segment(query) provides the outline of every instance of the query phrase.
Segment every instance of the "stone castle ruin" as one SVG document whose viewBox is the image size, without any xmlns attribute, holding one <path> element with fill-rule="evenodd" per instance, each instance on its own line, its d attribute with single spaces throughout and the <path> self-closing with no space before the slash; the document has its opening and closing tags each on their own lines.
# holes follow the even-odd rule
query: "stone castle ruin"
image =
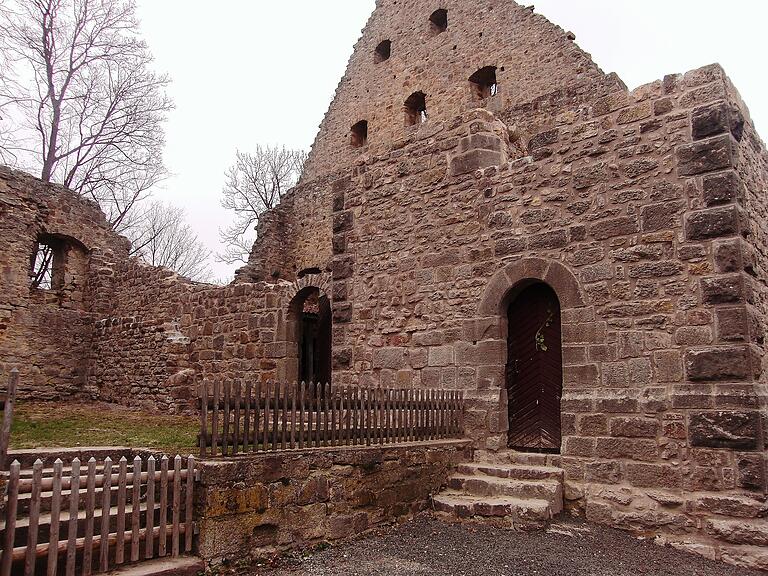
<svg viewBox="0 0 768 576">
<path fill-rule="evenodd" d="M 261 221 L 249 263 L 227 288 L 196 284 L 128 257 L 126 241 L 111 232 L 98 208 L 66 190 L 7 169 L 0 169 L 0 369 L 21 368 L 22 395 L 61 401 L 82 397 L 173 412 L 190 411 L 200 381 L 330 381 L 335 384 L 463 390 L 467 401 L 466 427 L 477 463 L 513 460 L 563 469 L 564 505 L 594 522 L 661 536 L 669 543 L 717 559 L 768 569 L 768 394 L 765 334 L 768 310 L 768 155 L 737 92 L 719 65 L 670 76 L 630 92 L 616 75 L 604 73 L 565 31 L 511 0 L 379 0 L 318 133 L 301 182 Z M 476 495 L 465 495 L 460 478 L 434 499 L 436 509 L 463 517 L 499 516 Z M 30 258 L 41 244 L 51 246 L 54 256 L 50 289 L 29 289 Z"/>
</svg>

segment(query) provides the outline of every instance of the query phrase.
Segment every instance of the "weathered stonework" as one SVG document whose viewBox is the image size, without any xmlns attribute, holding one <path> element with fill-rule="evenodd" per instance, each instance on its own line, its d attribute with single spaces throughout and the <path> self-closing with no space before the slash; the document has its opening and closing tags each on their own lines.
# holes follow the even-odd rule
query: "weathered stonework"
<svg viewBox="0 0 768 576">
<path fill-rule="evenodd" d="M 331 300 L 334 384 L 461 389 L 467 399 L 466 429 L 476 449 L 498 453 L 508 446 L 506 366 L 509 303 L 520 287 L 537 280 L 554 289 L 562 310 L 562 443 L 555 463 L 564 469 L 567 504 L 591 520 L 664 537 L 671 543 L 714 558 L 765 568 L 768 420 L 765 333 L 768 311 L 768 155 L 736 90 L 719 65 L 671 76 L 629 92 L 615 76 L 602 73 L 567 33 L 527 9 L 506 0 L 447 1 L 448 28 L 440 33 L 428 21 L 436 7 L 413 0 L 380 0 L 322 125 L 300 185 L 263 219 L 249 263 L 228 288 L 197 285 L 129 259 L 123 241 L 110 234 L 94 207 L 57 188 L 46 188 L 23 174 L 0 173 L 0 232 L 4 245 L 0 267 L 4 281 L 0 299 L 0 366 L 21 365 L 23 390 L 49 398 L 76 394 L 170 410 L 187 410 L 198 380 L 296 379 L 298 361 L 295 301 L 312 288 Z M 29 254 L 39 233 L 61 234 L 77 240 L 71 279 L 61 294 L 30 293 L 26 279 Z M 487 66 L 496 66 L 496 94 L 481 98 L 468 78 Z M 426 111 L 404 106 L 417 91 L 426 95 Z M 389 60 L 374 51 L 384 39 L 392 42 Z M 350 130 L 367 120 L 366 141 Z"/>
<path fill-rule="evenodd" d="M 268 454 L 227 461 L 201 463 L 199 489 L 196 497 L 200 521 L 199 554 L 208 562 L 254 560 L 283 550 L 342 540 L 403 519 L 426 508 L 430 495 L 437 493 L 456 464 L 471 457 L 468 441 L 447 441 L 424 446 L 415 446 L 330 449 L 282 454 Z"/>
</svg>

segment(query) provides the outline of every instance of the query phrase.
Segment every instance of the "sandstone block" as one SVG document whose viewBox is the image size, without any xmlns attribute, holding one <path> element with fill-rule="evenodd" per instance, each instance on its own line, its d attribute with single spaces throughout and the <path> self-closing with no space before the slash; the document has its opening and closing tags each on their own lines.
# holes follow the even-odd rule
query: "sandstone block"
<svg viewBox="0 0 768 576">
<path fill-rule="evenodd" d="M 739 111 L 730 107 L 726 102 L 723 101 L 696 108 L 692 113 L 692 134 L 694 139 L 698 140 L 727 132 L 732 134 L 737 141 L 742 138 L 744 120 Z"/>
<path fill-rule="evenodd" d="M 606 240 L 610 238 L 634 234 L 638 232 L 638 224 L 636 219 L 631 217 L 621 217 L 602 221 L 592 225 L 590 228 L 590 234 L 597 240 Z"/>
<path fill-rule="evenodd" d="M 643 208 L 641 214 L 642 230 L 645 232 L 652 232 L 661 230 L 674 228 L 679 220 L 678 214 L 684 209 L 685 205 L 681 202 L 666 202 L 658 204 L 650 205 Z"/>
<path fill-rule="evenodd" d="M 600 183 L 606 182 L 610 179 L 610 174 L 606 163 L 600 163 L 594 164 L 579 168 L 574 172 L 573 179 L 573 187 L 578 190 L 588 188 Z"/>
<path fill-rule="evenodd" d="M 703 179 L 703 198 L 705 203 L 708 207 L 731 203 L 733 201 L 742 197 L 743 193 L 742 185 L 739 176 L 735 171 L 730 170 L 728 171 L 706 175 Z"/>
<path fill-rule="evenodd" d="M 465 174 L 471 173 L 479 169 L 502 165 L 502 153 L 492 150 L 476 149 L 458 155 L 452 158 L 450 162 L 450 174 L 453 176 L 459 176 Z"/>
<path fill-rule="evenodd" d="M 740 230 L 740 222 L 738 210 L 736 206 L 727 206 L 692 212 L 686 219 L 686 236 L 689 241 L 703 240 L 726 236 L 730 236 L 738 234 Z"/>
<path fill-rule="evenodd" d="M 696 381 L 713 381 L 744 380 L 750 376 L 748 348 L 741 346 L 723 347 L 688 351 L 685 357 L 686 374 L 689 380 Z"/>
<path fill-rule="evenodd" d="M 701 283 L 702 301 L 707 304 L 725 304 L 742 303 L 745 299 L 745 293 L 744 280 L 741 275 L 735 274 L 734 275 L 722 276 L 701 279 Z"/>
<path fill-rule="evenodd" d="M 637 417 L 622 417 L 620 418 L 612 418 L 610 422 L 610 430 L 611 436 L 617 437 L 636 438 L 655 438 L 660 434 L 661 428 L 660 422 L 656 419 Z"/>
<path fill-rule="evenodd" d="M 528 145 L 529 149 L 533 150 L 554 144 L 559 140 L 559 129 L 554 129 L 538 133 L 531 138 Z"/>
<path fill-rule="evenodd" d="M 691 414 L 689 418 L 689 438 L 691 446 L 698 447 L 742 449 L 753 449 L 758 446 L 759 436 L 759 412 L 751 412 L 719 411 L 721 412 L 700 412 Z"/>
<path fill-rule="evenodd" d="M 730 134 L 699 141 L 692 144 L 680 146 L 677 150 L 678 162 L 678 171 L 681 176 L 691 176 L 724 169 L 735 166 L 734 142 Z"/>
</svg>

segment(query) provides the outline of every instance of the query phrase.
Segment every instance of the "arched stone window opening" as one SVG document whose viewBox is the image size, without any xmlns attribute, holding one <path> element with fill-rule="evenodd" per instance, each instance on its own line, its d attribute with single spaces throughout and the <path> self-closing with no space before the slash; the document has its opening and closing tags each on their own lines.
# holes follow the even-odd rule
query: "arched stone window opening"
<svg viewBox="0 0 768 576">
<path fill-rule="evenodd" d="M 315 287 L 307 287 L 300 291 L 291 302 L 289 312 L 289 325 L 294 347 L 291 355 L 295 354 L 295 362 L 292 370 L 288 372 L 289 379 L 300 382 L 331 383 L 331 374 L 332 332 L 331 307 L 328 297 Z"/>
<path fill-rule="evenodd" d="M 433 36 L 440 34 L 446 31 L 448 27 L 448 11 L 445 9 L 439 9 L 432 13 L 429 19 L 430 23 L 430 30 Z"/>
<path fill-rule="evenodd" d="M 428 114 L 427 110 L 426 95 L 420 91 L 414 93 L 406 100 L 404 105 L 405 113 L 405 126 L 412 126 L 424 123 L 428 120 Z"/>
<path fill-rule="evenodd" d="M 87 248 L 77 240 L 66 236 L 51 234 L 41 234 L 30 255 L 29 268 L 30 287 L 34 289 L 61 291 L 66 287 L 75 284 L 83 284 L 87 273 Z"/>
<path fill-rule="evenodd" d="M 391 54 L 392 42 L 389 40 L 384 40 L 376 47 L 374 55 L 374 62 L 377 64 L 385 61 L 391 58 Z"/>
<path fill-rule="evenodd" d="M 368 141 L 368 122 L 365 120 L 361 120 L 351 127 L 351 145 L 355 148 L 361 148 L 367 145 Z"/>
<path fill-rule="evenodd" d="M 494 66 L 487 66 L 474 73 L 469 79 L 473 100 L 477 102 L 481 102 L 498 94 L 499 86 L 497 80 L 497 68 Z"/>
</svg>

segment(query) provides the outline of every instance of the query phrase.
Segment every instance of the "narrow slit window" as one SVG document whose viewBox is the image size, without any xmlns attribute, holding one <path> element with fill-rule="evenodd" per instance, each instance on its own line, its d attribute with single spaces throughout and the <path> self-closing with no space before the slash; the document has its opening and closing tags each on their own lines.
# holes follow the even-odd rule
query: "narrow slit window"
<svg viewBox="0 0 768 576">
<path fill-rule="evenodd" d="M 428 115 L 426 99 L 426 95 L 422 92 L 418 91 L 411 95 L 405 102 L 405 126 L 412 126 L 425 123 L 428 119 Z"/>
<path fill-rule="evenodd" d="M 432 35 L 437 35 L 445 32 L 448 28 L 448 11 L 445 9 L 437 9 L 430 17 L 430 28 Z"/>
<path fill-rule="evenodd" d="M 473 100 L 478 101 L 482 101 L 497 95 L 499 91 L 499 87 L 496 74 L 497 68 L 493 66 L 489 66 L 481 69 L 474 73 L 469 79 L 470 85 L 472 92 Z"/>
<path fill-rule="evenodd" d="M 375 50 L 374 59 L 375 63 L 380 63 L 390 59 L 391 55 L 392 42 L 389 40 L 385 40 L 380 43 Z"/>
<path fill-rule="evenodd" d="M 367 145 L 368 139 L 368 121 L 362 120 L 351 127 L 351 145 L 355 148 L 361 148 Z"/>
</svg>

